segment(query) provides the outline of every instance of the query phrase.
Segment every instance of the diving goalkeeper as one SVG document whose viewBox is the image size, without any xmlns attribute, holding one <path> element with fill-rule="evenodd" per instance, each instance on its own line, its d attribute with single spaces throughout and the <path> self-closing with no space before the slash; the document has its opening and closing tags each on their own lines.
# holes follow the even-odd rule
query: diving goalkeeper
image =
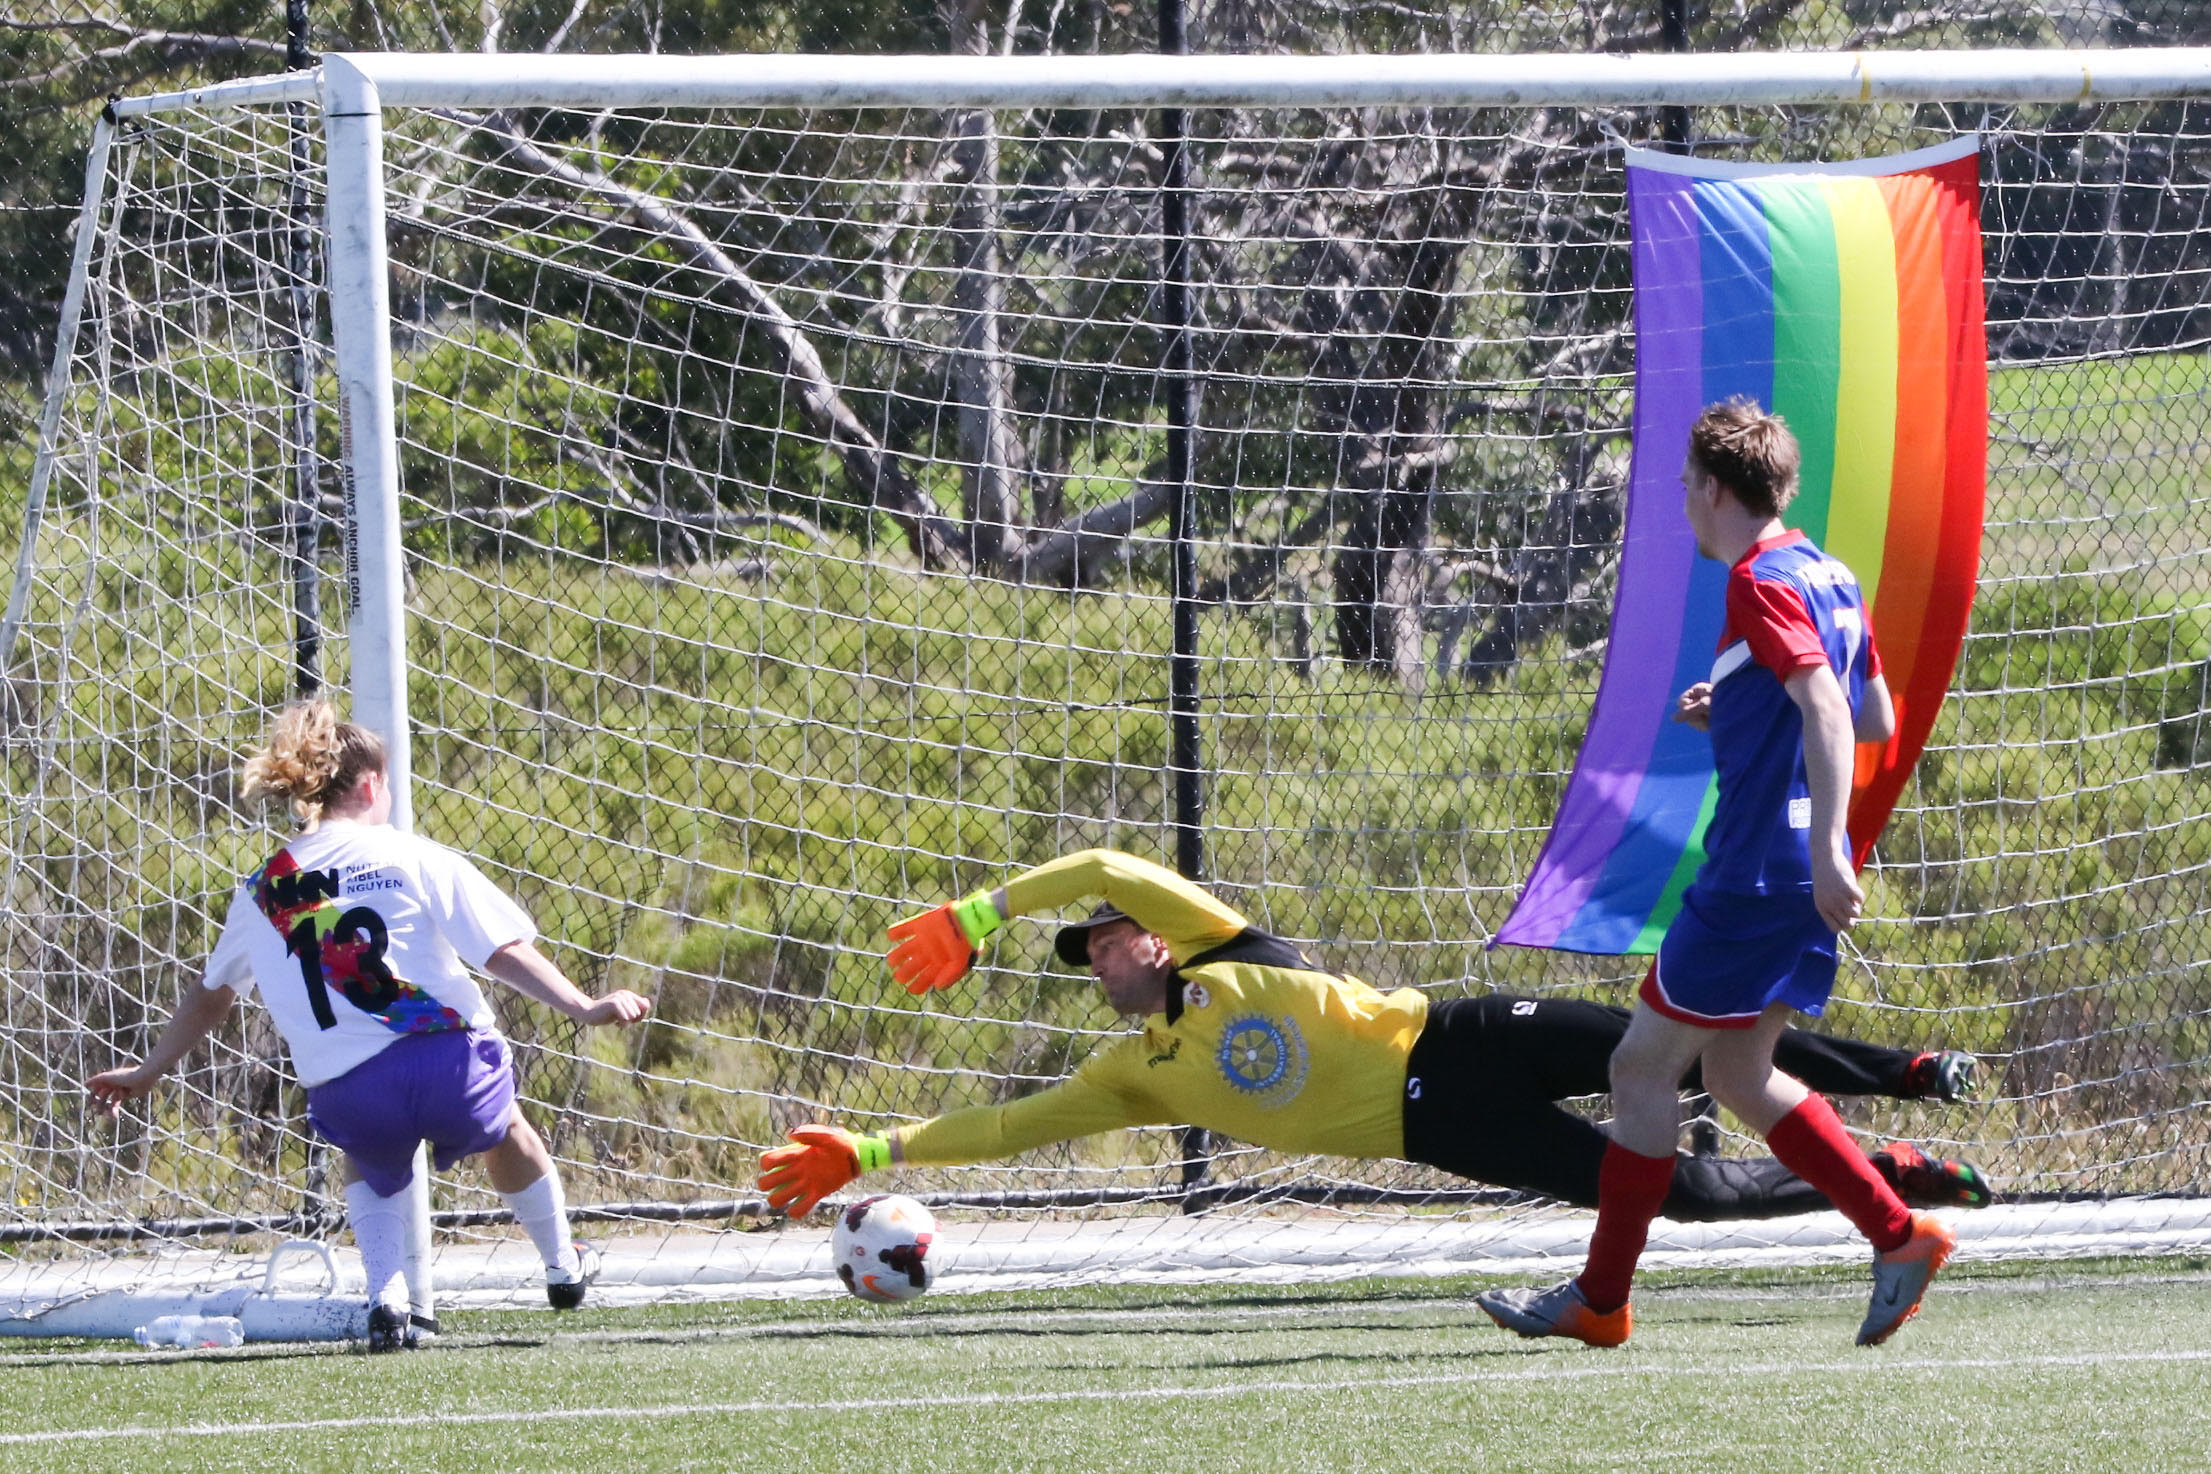
<svg viewBox="0 0 2211 1474">
<path fill-rule="evenodd" d="M 1139 1124 L 1191 1123 L 1275 1151 L 1412 1160 L 1481 1182 L 1594 1208 L 1607 1136 L 1559 1100 L 1607 1090 L 1609 1057 L 1625 1031 L 1627 1012 L 1581 1001 L 1494 995 L 1434 1002 L 1412 988 L 1384 994 L 1355 978 L 1326 971 L 1213 896 L 1160 865 L 1100 848 L 1063 857 L 891 928 L 893 976 L 916 995 L 965 977 L 981 945 L 1011 917 L 1102 897 L 1089 917 L 1061 928 L 1054 943 L 1061 960 L 1094 974 L 1115 1012 L 1142 1017 L 1144 1029 L 1095 1055 L 1059 1084 L 1009 1103 L 964 1109 L 873 1137 L 826 1125 L 801 1126 L 763 1157 L 759 1183 L 772 1207 L 800 1216 L 863 1173 L 899 1164 L 942 1165 L 1001 1159 L 1049 1143 Z M 1791 1030 L 1782 1036 L 1776 1063 L 1817 1091 L 1950 1100 L 1971 1089 L 1972 1056 L 1954 1052 L 1916 1054 Z M 1823 1210 L 1828 1200 L 1772 1159 L 1681 1155 L 1663 1213 L 1679 1222 L 1771 1217 Z M 1993 1195 L 1979 1171 L 1897 1142 L 1871 1155 L 1876 1168 L 1906 1201 L 1922 1206 L 1985 1207 Z"/>
</svg>

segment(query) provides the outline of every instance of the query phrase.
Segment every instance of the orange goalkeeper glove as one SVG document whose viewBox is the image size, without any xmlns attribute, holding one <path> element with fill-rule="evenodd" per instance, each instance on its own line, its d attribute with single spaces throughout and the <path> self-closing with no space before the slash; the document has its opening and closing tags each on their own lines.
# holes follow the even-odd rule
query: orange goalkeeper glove
<svg viewBox="0 0 2211 1474">
<path fill-rule="evenodd" d="M 948 988 L 965 976 L 976 958 L 978 948 L 1005 920 L 988 891 L 978 891 L 960 900 L 943 905 L 890 927 L 888 960 L 895 980 L 916 997 L 930 990 Z"/>
<path fill-rule="evenodd" d="M 850 1183 L 865 1171 L 880 1169 L 891 1164 L 891 1147 L 887 1136 L 858 1136 L 834 1126 L 807 1125 L 788 1132 L 793 1145 L 773 1149 L 763 1154 L 758 1182 L 770 1206 L 794 1218 L 806 1215 L 825 1197 Z"/>
</svg>

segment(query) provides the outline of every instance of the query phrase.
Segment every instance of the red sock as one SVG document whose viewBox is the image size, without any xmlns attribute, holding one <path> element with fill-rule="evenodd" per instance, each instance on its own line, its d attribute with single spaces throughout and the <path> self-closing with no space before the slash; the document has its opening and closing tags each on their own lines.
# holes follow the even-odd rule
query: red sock
<svg viewBox="0 0 2211 1474">
<path fill-rule="evenodd" d="M 1776 1159 L 1823 1194 L 1883 1253 L 1899 1247 L 1911 1237 L 1911 1214 L 1858 1148 L 1829 1103 L 1821 1095 L 1811 1094 L 1768 1132 L 1767 1142 Z"/>
<path fill-rule="evenodd" d="M 1674 1156 L 1647 1157 L 1610 1142 L 1600 1168 L 1598 1220 L 1592 1234 L 1588 1260 L 1576 1283 L 1590 1308 L 1604 1314 L 1627 1303 L 1636 1266 L 1647 1238 L 1649 1224 L 1658 1214 L 1670 1188 L 1674 1171 Z"/>
</svg>

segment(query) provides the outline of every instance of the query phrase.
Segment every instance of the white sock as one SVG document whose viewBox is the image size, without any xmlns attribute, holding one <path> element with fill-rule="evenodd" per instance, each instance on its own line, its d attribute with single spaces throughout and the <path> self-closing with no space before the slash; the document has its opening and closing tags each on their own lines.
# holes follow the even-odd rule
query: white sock
<svg viewBox="0 0 2211 1474">
<path fill-rule="evenodd" d="M 359 1250 L 367 1286 L 367 1302 L 372 1305 L 385 1302 L 387 1291 L 400 1271 L 408 1210 L 408 1191 L 387 1197 L 377 1194 L 365 1181 L 348 1182 L 345 1191 L 350 1224 Z"/>
<path fill-rule="evenodd" d="M 432 1239 L 429 1165 L 426 1150 L 418 1148 L 414 1181 L 410 1186 L 402 1271 L 406 1281 L 411 1312 L 430 1318 L 435 1315 L 435 1294 L 430 1265 Z"/>
<path fill-rule="evenodd" d="M 502 1195 L 519 1225 L 526 1231 L 550 1271 L 573 1274 L 581 1265 L 573 1249 L 563 1193 L 557 1171 L 550 1171 L 521 1191 Z"/>
</svg>

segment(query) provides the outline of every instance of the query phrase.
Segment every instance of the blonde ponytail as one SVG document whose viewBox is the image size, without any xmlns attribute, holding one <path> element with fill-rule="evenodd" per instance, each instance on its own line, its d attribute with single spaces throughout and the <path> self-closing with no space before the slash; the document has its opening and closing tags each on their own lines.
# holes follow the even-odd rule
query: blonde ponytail
<svg viewBox="0 0 2211 1474">
<path fill-rule="evenodd" d="M 250 756 L 244 766 L 244 792 L 248 798 L 285 801 L 308 830 L 317 826 L 332 802 L 355 788 L 366 774 L 386 769 L 386 754 L 380 738 L 366 728 L 340 720 L 327 700 L 317 697 L 291 704 L 279 714 L 265 746 Z"/>
</svg>

